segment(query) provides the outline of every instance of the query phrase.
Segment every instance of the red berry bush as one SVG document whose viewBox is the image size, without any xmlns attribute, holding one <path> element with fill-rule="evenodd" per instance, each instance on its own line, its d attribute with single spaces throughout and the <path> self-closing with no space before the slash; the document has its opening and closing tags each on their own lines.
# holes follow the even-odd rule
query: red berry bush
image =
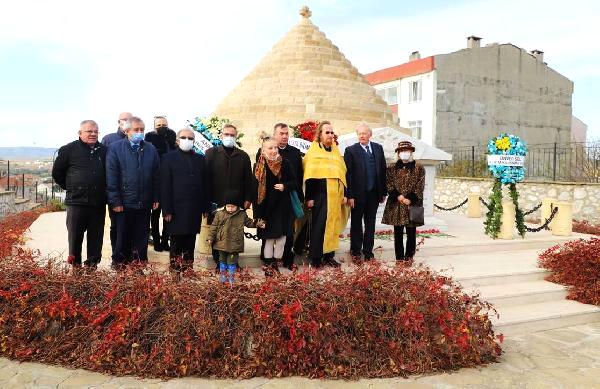
<svg viewBox="0 0 600 389">
<path fill-rule="evenodd" d="M 591 223 L 585 220 L 580 221 L 576 220 L 573 220 L 572 227 L 574 232 L 586 234 L 596 235 L 600 235 L 600 225 L 594 224 Z"/>
<path fill-rule="evenodd" d="M 164 378 L 186 376 L 245 378 L 256 376 L 274 377 L 291 375 L 353 379 L 364 377 L 386 377 L 454 370 L 496 361 L 501 354 L 500 337 L 494 334 L 488 315 L 493 309 L 490 305 L 466 294 L 450 280 L 423 267 L 387 269 L 376 264 L 360 267 L 355 272 L 329 271 L 312 271 L 260 280 L 247 273 L 241 273 L 233 287 L 223 286 L 211 272 L 190 272 L 182 280 L 148 269 L 133 268 L 118 274 L 106 271 L 72 273 L 61 264 L 38 258 L 30 252 L 12 247 L 0 261 L 0 355 L 23 361 L 37 361 L 121 375 Z M 19 238 L 5 234 L 6 222 L 0 224 L 1 240 L 15 245 Z"/>
<path fill-rule="evenodd" d="M 553 246 L 542 253 L 539 257 L 539 261 L 540 267 L 545 268 L 551 271 L 551 275 L 547 277 L 547 280 L 568 286 L 568 294 L 567 298 L 588 304 L 600 305 L 600 238 L 593 238 L 589 240 L 579 240 L 565 243 L 565 244 Z"/>
</svg>

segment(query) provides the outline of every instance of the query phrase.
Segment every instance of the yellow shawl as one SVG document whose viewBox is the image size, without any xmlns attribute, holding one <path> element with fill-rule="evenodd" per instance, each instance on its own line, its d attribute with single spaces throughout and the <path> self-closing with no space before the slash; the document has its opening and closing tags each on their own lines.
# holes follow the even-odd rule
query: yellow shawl
<svg viewBox="0 0 600 389">
<path fill-rule="evenodd" d="M 331 152 L 327 152 L 317 141 L 313 141 L 305 155 L 303 161 L 304 173 L 303 182 L 309 179 L 326 179 L 327 189 L 327 216 L 324 240 L 323 245 L 323 253 L 334 252 L 339 246 L 339 235 L 344 229 L 347 223 L 349 215 L 349 208 L 345 205 L 341 204 L 344 196 L 344 190 L 346 186 L 346 166 L 337 146 L 333 143 Z"/>
</svg>

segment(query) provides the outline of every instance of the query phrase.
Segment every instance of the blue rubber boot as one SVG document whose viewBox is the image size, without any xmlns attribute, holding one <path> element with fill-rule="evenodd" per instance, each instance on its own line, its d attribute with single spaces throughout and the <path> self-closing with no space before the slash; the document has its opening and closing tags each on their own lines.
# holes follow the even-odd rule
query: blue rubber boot
<svg viewBox="0 0 600 389">
<path fill-rule="evenodd" d="M 233 285 L 234 277 L 236 270 L 237 266 L 234 264 L 231 264 L 227 265 L 228 276 L 229 284 L 232 285 Z"/>
<path fill-rule="evenodd" d="M 227 279 L 226 276 L 227 268 L 227 264 L 223 263 L 219 263 L 219 275 L 220 273 L 219 279 L 221 283 L 225 283 Z"/>
</svg>

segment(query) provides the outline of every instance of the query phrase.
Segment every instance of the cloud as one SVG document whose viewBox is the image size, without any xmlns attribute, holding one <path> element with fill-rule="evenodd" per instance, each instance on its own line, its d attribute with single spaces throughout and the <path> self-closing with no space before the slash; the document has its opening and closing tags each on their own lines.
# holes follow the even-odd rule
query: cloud
<svg viewBox="0 0 600 389">
<path fill-rule="evenodd" d="M 82 69 L 80 74 L 63 89 L 84 91 L 75 96 L 64 94 L 51 101 L 48 93 L 31 95 L 40 97 L 29 106 L 0 108 L 2 145 L 24 145 L 21 133 L 28 128 L 24 116 L 40 130 L 36 140 L 39 145 L 56 146 L 74 138 L 73 128 L 84 118 L 95 118 L 104 133 L 114 131 L 118 112 L 130 111 L 146 120 L 147 129 L 154 114 L 167 114 L 173 128 L 179 128 L 196 115 L 208 115 L 222 98 L 249 72 L 270 49 L 299 19 L 297 12 L 303 1 L 283 2 L 274 0 L 202 2 L 170 1 L 118 1 L 89 2 L 59 1 L 21 1 L 5 6 L 3 22 L 0 26 L 0 57 L 13 46 L 34 45 L 46 62 L 73 72 Z M 354 3 L 329 0 L 311 4 L 313 20 L 362 73 L 405 62 L 411 51 L 420 50 L 423 55 L 451 52 L 465 47 L 467 35 L 475 34 L 483 37 L 485 42 L 510 42 L 527 49 L 542 49 L 550 66 L 574 80 L 585 78 L 599 83 L 600 41 L 585 38 L 599 35 L 595 16 L 600 12 L 600 3 L 588 1 L 565 3 L 498 1 L 456 3 L 451 6 L 414 8 L 414 3 L 404 5 L 410 12 L 403 13 L 396 2 L 378 3 L 376 9 L 395 9 L 388 14 L 351 12 Z M 585 110 L 583 120 L 591 126 L 600 123 L 596 112 Z M 27 74 L 16 74 L 12 86 L 26 84 Z M 42 76 L 49 67 L 41 64 L 38 70 Z"/>
</svg>

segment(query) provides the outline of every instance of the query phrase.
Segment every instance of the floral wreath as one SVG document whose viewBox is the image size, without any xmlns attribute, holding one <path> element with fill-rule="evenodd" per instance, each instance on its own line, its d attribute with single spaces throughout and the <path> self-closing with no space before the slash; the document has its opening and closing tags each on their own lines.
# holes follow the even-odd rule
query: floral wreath
<svg viewBox="0 0 600 389">
<path fill-rule="evenodd" d="M 494 239 L 498 237 L 501 225 L 501 219 L 503 211 L 502 204 L 502 185 L 508 185 L 510 198 L 515 206 L 516 213 L 515 217 L 517 229 L 521 237 L 524 237 L 526 230 L 524 222 L 524 213 L 520 208 L 518 202 L 519 195 L 516 187 L 516 183 L 521 182 L 524 178 L 526 169 L 522 166 L 510 166 L 491 164 L 487 168 L 495 178 L 487 207 L 486 219 L 484 223 L 485 227 L 485 233 Z M 528 151 L 526 143 L 516 136 L 511 134 L 503 133 L 494 138 L 490 139 L 487 145 L 488 155 L 512 155 L 525 157 Z"/>
<path fill-rule="evenodd" d="M 290 127 L 293 131 L 293 137 L 298 138 L 305 140 L 309 142 L 314 142 L 318 127 L 320 123 L 319 121 L 309 120 Z M 338 138 L 337 134 L 334 134 L 334 142 L 339 145 Z"/>
<path fill-rule="evenodd" d="M 528 149 L 524 141 L 515 135 L 502 133 L 498 136 L 489 140 L 487 147 L 488 153 L 491 155 L 507 155 L 526 156 Z M 526 169 L 522 166 L 490 165 L 488 168 L 495 178 L 499 179 L 502 184 L 513 184 L 520 182 L 524 179 Z"/>
<path fill-rule="evenodd" d="M 201 135 L 214 146 L 218 146 L 222 144 L 220 137 L 223 126 L 230 123 L 230 120 L 225 118 L 219 118 L 218 116 L 214 116 L 208 119 L 196 117 L 193 122 L 187 121 L 190 127 Z M 238 147 L 242 147 L 240 140 L 245 134 L 238 132 L 236 143 Z M 205 154 L 202 150 L 195 146 L 194 147 L 195 151 L 200 154 Z"/>
</svg>

